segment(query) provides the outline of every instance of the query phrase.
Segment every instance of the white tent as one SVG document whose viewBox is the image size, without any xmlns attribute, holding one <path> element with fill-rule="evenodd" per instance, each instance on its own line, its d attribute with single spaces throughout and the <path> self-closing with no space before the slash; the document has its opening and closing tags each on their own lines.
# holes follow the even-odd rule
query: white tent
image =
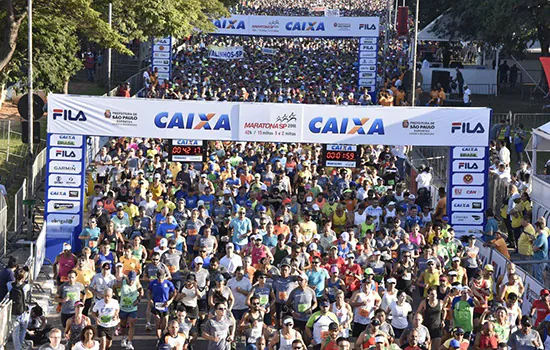
<svg viewBox="0 0 550 350">
<path fill-rule="evenodd" d="M 544 152 L 550 152 L 550 122 L 532 130 L 533 135 L 529 141 L 526 148 L 527 151 L 535 151 L 533 150 Z"/>
</svg>

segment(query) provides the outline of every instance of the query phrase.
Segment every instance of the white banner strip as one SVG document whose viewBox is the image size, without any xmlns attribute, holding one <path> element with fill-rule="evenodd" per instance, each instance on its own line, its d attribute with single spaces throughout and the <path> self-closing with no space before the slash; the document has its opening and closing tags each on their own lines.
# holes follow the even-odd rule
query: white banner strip
<svg viewBox="0 0 550 350">
<path fill-rule="evenodd" d="M 129 137 L 149 137 L 175 139 L 254 141 L 262 142 L 268 140 L 276 141 L 339 144 L 373 144 L 443 146 L 488 146 L 490 108 L 404 107 L 380 107 L 239 103 L 143 99 L 128 99 L 113 97 L 76 96 L 52 94 L 48 98 L 48 132 L 60 134 L 109 136 L 122 135 Z"/>
<path fill-rule="evenodd" d="M 209 54 L 209 58 L 214 59 L 229 60 L 242 59 L 244 56 L 244 51 L 242 46 L 226 47 L 221 47 L 212 45 L 208 47 Z"/>
</svg>

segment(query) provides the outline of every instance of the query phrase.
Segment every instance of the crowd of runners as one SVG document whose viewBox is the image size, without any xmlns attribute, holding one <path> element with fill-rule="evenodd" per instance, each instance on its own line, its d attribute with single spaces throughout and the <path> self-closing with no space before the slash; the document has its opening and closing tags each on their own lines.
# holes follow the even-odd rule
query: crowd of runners
<svg viewBox="0 0 550 350">
<path fill-rule="evenodd" d="M 415 179 L 409 179 L 403 161 L 407 148 L 371 145 L 360 146 L 361 166 L 355 169 L 323 168 L 319 145 L 233 142 L 209 142 L 206 163 L 169 162 L 166 140 L 123 138 L 112 139 L 94 159 L 94 175 L 87 201 L 87 222 L 76 248 L 67 244 L 56 260 L 55 278 L 59 285 L 57 298 L 63 326 L 58 330 L 74 349 L 109 349 L 115 340 L 125 349 L 139 349 L 134 339 L 140 301 L 147 300 L 145 328 L 158 337 L 160 349 L 187 349 L 205 341 L 208 349 L 380 349 L 512 349 L 548 348 L 550 341 L 550 292 L 543 289 L 530 314 L 522 314 L 520 303 L 526 290 L 512 263 L 497 279 L 492 265 L 481 265 L 474 237 L 456 238 L 446 216 L 446 194 L 441 187 L 436 204 L 430 202 L 430 171 L 424 171 Z M 505 232 L 488 227 L 488 244 L 501 244 L 507 237 Z M 86 338 L 97 347 L 81 347 Z"/>
</svg>

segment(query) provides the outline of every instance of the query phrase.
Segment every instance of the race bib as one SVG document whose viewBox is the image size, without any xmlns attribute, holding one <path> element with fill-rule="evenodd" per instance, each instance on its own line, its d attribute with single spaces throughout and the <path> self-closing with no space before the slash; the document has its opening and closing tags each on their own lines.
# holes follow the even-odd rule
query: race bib
<svg viewBox="0 0 550 350">
<path fill-rule="evenodd" d="M 92 240 L 91 239 L 88 243 L 88 246 L 91 248 L 95 248 L 97 246 L 97 242 Z"/>
<path fill-rule="evenodd" d="M 105 316 L 101 316 L 100 319 L 101 323 L 106 323 L 104 324 L 111 322 L 112 318 L 112 317 L 108 315 L 103 315 Z"/>
<path fill-rule="evenodd" d="M 176 266 L 168 266 L 169 271 L 172 273 L 174 273 L 178 271 L 178 267 Z"/>
<path fill-rule="evenodd" d="M 298 312 L 303 313 L 308 309 L 308 305 L 306 304 L 298 304 Z"/>
<path fill-rule="evenodd" d="M 347 286 L 349 286 L 355 283 L 355 277 L 351 276 L 346 276 L 345 281 Z"/>
<path fill-rule="evenodd" d="M 286 292 L 281 291 L 281 292 L 278 293 L 279 297 L 280 300 L 285 301 L 287 300 L 288 296 Z"/>
<path fill-rule="evenodd" d="M 367 308 L 360 308 L 359 313 L 361 317 L 369 317 L 370 313 L 370 310 Z"/>
<path fill-rule="evenodd" d="M 122 300 L 122 307 L 127 308 L 131 307 L 133 305 L 133 301 L 132 298 L 128 297 L 123 297 Z"/>
<path fill-rule="evenodd" d="M 67 292 L 66 294 L 68 299 L 72 301 L 74 301 L 78 300 L 79 294 L 78 292 Z"/>
<path fill-rule="evenodd" d="M 160 311 L 166 311 L 167 308 L 163 305 L 166 303 L 162 302 L 158 302 L 156 303 L 155 304 L 155 308 Z"/>
<path fill-rule="evenodd" d="M 188 229 L 187 232 L 188 236 L 196 236 L 197 234 L 197 230 L 195 229 Z"/>
<path fill-rule="evenodd" d="M 262 305 L 266 305 L 268 303 L 269 299 L 269 297 L 265 295 L 260 295 L 260 304 Z"/>
</svg>

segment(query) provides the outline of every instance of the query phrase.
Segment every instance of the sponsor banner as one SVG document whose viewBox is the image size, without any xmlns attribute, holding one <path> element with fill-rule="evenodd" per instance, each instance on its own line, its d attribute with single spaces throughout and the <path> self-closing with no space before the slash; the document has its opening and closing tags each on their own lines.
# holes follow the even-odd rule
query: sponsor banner
<svg viewBox="0 0 550 350">
<path fill-rule="evenodd" d="M 466 160 L 461 159 L 457 160 L 454 160 L 452 164 L 452 171 L 455 172 L 483 172 L 485 169 L 485 161 L 483 160 Z"/>
<path fill-rule="evenodd" d="M 78 161 L 82 159 L 82 150 L 80 149 L 67 148 L 55 147 L 51 147 L 49 150 L 49 154 L 50 160 L 65 160 Z"/>
<path fill-rule="evenodd" d="M 49 187 L 47 191 L 47 195 L 49 200 L 54 199 L 59 200 L 79 200 L 81 197 L 81 192 L 80 188 L 71 188 L 53 187 Z"/>
<path fill-rule="evenodd" d="M 480 225 L 484 222 L 484 217 L 483 213 L 458 212 L 460 213 L 453 213 L 451 217 L 451 221 L 453 222 L 453 228 L 454 226 L 455 225 Z"/>
<path fill-rule="evenodd" d="M 60 214 L 54 213 L 52 214 L 48 214 L 46 221 L 47 225 L 53 229 L 54 226 L 62 226 L 68 229 L 70 228 L 74 228 L 80 225 L 80 214 Z M 69 241 L 69 237 L 68 238 Z"/>
<path fill-rule="evenodd" d="M 376 67 L 375 65 L 369 66 L 371 65 L 359 65 L 359 72 L 374 72 L 376 71 Z"/>
<path fill-rule="evenodd" d="M 80 147 L 82 146 L 84 137 L 83 136 L 75 135 L 51 135 L 50 141 L 50 145 L 53 147 L 54 146 L 71 147 Z"/>
<path fill-rule="evenodd" d="M 265 48 L 264 46 L 261 50 L 262 55 L 263 54 L 272 55 L 276 55 L 278 53 L 278 49 L 274 48 Z"/>
<path fill-rule="evenodd" d="M 157 69 L 158 73 L 158 77 L 159 81 L 168 80 L 171 78 L 172 59 L 172 36 L 164 37 L 153 38 L 153 42 L 151 55 L 152 59 L 151 63 L 151 67 L 153 71 Z"/>
<path fill-rule="evenodd" d="M 361 64 L 366 64 L 364 60 L 365 59 L 374 59 L 377 57 L 377 53 L 373 51 L 359 51 L 360 63 Z"/>
<path fill-rule="evenodd" d="M 80 174 L 82 171 L 82 163 L 80 162 L 53 161 L 50 161 L 48 165 L 49 173 L 55 173 L 76 174 Z"/>
<path fill-rule="evenodd" d="M 481 159 L 485 157 L 485 147 L 456 147 L 454 148 L 453 149 L 453 157 L 457 159 Z"/>
<path fill-rule="evenodd" d="M 364 36 L 379 37 L 379 17 L 317 17 L 295 16 L 262 16 L 240 15 L 234 15 L 228 18 L 224 18 L 213 20 L 213 24 L 217 28 L 214 34 L 230 35 L 265 36 L 302 37 L 360 37 Z"/>
<path fill-rule="evenodd" d="M 325 165 L 327 167 L 339 167 L 350 168 L 354 168 L 357 166 L 357 162 L 355 161 L 342 161 L 326 160 Z"/>
<path fill-rule="evenodd" d="M 480 199 L 471 199 L 465 200 L 457 199 L 453 199 L 451 202 L 451 210 L 455 212 L 470 211 L 480 211 L 480 212 L 484 210 L 484 201 Z"/>
<path fill-rule="evenodd" d="M 242 104 L 240 108 L 239 128 L 240 132 L 244 134 L 244 139 L 252 139 L 268 141 L 279 141 L 283 139 L 287 142 L 300 142 L 301 136 L 302 120 L 303 109 L 302 105 L 298 105 L 286 104 L 276 109 L 272 108 L 270 104 Z"/>
<path fill-rule="evenodd" d="M 54 174 L 50 174 L 47 179 L 48 183 L 51 186 L 68 187 L 80 187 L 82 182 L 81 175 L 72 175 Z"/>
<path fill-rule="evenodd" d="M 451 197 L 454 198 L 470 198 L 479 199 L 484 198 L 485 192 L 485 188 L 482 186 L 453 186 L 451 192 Z"/>
<path fill-rule="evenodd" d="M 454 173 L 452 176 L 452 183 L 455 185 L 483 185 L 485 181 L 485 174 L 483 173 Z"/>
<path fill-rule="evenodd" d="M 219 46 L 210 45 L 208 48 L 208 57 L 209 57 L 215 60 L 227 60 L 225 61 L 234 60 L 239 60 L 244 57 L 244 50 L 242 46 Z"/>
<path fill-rule="evenodd" d="M 361 45 L 364 44 L 377 44 L 378 39 L 375 37 L 361 37 L 359 40 L 359 42 Z"/>
<path fill-rule="evenodd" d="M 325 17 L 340 17 L 340 10 L 338 9 L 325 9 L 324 12 Z"/>
<path fill-rule="evenodd" d="M 455 238 L 459 238 L 465 236 L 474 235 L 478 238 L 481 238 L 483 229 L 483 226 L 479 225 L 453 225 L 453 228 L 455 232 Z"/>
<path fill-rule="evenodd" d="M 50 200 L 47 206 L 48 213 L 55 213 L 74 214 L 79 213 L 80 209 L 81 209 L 80 202 L 78 201 L 51 200 Z"/>
<path fill-rule="evenodd" d="M 189 138 L 198 140 L 281 141 L 280 135 L 275 135 L 274 131 L 284 131 L 285 142 L 305 142 L 331 144 L 377 144 L 439 146 L 486 146 L 488 142 L 489 118 L 490 110 L 486 108 L 412 107 L 389 108 L 379 107 L 239 103 L 224 103 L 201 101 L 158 100 L 150 99 L 122 99 L 114 97 L 99 97 L 50 94 L 48 98 L 48 133 L 107 136 L 122 135 L 129 137 L 147 137 L 173 139 Z M 477 131 L 467 135 L 459 131 L 453 131 L 452 126 L 457 120 L 474 126 Z M 49 164 L 51 172 L 68 174 L 66 169 L 53 169 Z M 67 167 L 70 162 L 55 162 Z M 62 117 L 69 110 L 71 118 Z M 55 109 L 63 112 L 56 114 L 51 112 Z M 82 169 L 75 169 L 72 173 L 79 173 Z"/>
</svg>

